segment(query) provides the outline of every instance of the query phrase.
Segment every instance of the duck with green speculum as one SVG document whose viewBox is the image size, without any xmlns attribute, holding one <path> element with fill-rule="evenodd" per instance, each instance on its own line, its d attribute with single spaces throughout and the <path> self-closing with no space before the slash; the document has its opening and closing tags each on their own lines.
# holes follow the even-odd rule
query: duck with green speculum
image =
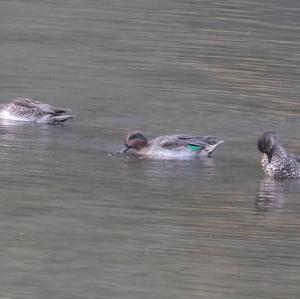
<svg viewBox="0 0 300 299">
<path fill-rule="evenodd" d="M 155 158 L 166 159 L 184 159 L 193 158 L 201 156 L 210 156 L 217 146 L 224 142 L 223 140 L 217 140 L 216 137 L 210 136 L 204 136 L 204 137 L 189 135 L 182 134 L 166 135 L 157 137 L 149 141 L 142 132 L 138 131 L 128 133 L 126 137 L 124 146 L 120 153 L 126 153 L 130 149 L 134 149 L 138 154 Z"/>
</svg>

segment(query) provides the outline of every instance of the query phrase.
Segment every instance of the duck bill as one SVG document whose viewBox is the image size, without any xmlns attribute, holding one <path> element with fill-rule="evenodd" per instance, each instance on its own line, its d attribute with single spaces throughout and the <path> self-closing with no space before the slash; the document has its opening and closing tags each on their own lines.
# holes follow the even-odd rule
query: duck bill
<svg viewBox="0 0 300 299">
<path fill-rule="evenodd" d="M 126 143 L 120 151 L 120 153 L 126 153 L 129 149 L 130 148 Z"/>
</svg>

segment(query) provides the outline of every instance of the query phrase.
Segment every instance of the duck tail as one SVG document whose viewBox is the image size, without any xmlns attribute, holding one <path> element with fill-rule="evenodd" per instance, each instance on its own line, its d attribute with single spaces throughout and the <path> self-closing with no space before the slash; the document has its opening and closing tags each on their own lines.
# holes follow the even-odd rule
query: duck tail
<svg viewBox="0 0 300 299">
<path fill-rule="evenodd" d="M 206 151 L 208 156 L 211 157 L 211 156 L 213 152 L 216 148 L 218 146 L 224 142 L 224 140 L 220 140 L 218 141 L 214 144 L 210 144 L 205 147 L 205 151 Z"/>
<path fill-rule="evenodd" d="M 60 115 L 58 116 L 54 116 L 52 117 L 53 123 L 61 123 L 66 121 L 67 120 L 75 117 L 75 115 Z"/>
<path fill-rule="evenodd" d="M 71 109 L 67 108 L 56 107 L 52 107 L 55 113 L 59 114 L 71 112 Z"/>
</svg>

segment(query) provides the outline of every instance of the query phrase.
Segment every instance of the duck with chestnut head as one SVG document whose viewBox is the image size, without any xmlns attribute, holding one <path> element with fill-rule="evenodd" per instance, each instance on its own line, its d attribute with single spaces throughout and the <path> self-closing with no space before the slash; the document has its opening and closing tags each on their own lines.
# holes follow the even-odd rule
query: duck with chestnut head
<svg viewBox="0 0 300 299">
<path fill-rule="evenodd" d="M 197 136 L 180 134 L 159 136 L 149 141 L 146 136 L 142 132 L 138 131 L 134 131 L 126 135 L 125 142 L 123 149 L 120 152 L 125 153 L 130 149 L 134 149 L 138 154 L 152 157 L 156 158 L 169 159 L 183 159 L 196 157 L 203 156 L 211 156 L 212 153 L 218 145 L 224 142 L 223 140 L 218 140 L 212 136 L 207 136 L 201 137 Z"/>
<path fill-rule="evenodd" d="M 264 132 L 258 139 L 257 144 L 258 148 L 263 154 L 261 161 L 261 165 L 266 175 L 277 178 L 300 178 L 300 156 L 293 154 L 289 153 L 281 144 L 278 136 L 273 132 Z"/>
</svg>

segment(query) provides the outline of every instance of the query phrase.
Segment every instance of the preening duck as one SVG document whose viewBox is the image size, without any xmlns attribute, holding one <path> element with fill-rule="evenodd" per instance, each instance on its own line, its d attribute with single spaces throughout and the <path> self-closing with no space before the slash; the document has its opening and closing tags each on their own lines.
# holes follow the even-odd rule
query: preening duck
<svg viewBox="0 0 300 299">
<path fill-rule="evenodd" d="M 258 139 L 257 144 L 258 148 L 263 154 L 261 161 L 261 165 L 266 175 L 277 178 L 300 178 L 300 156 L 293 154 L 289 153 L 281 144 L 278 136 L 273 132 L 265 132 Z"/>
<path fill-rule="evenodd" d="M 74 115 L 69 114 L 69 109 L 63 108 L 54 107 L 46 103 L 32 99 L 28 98 L 22 98 L 20 97 L 15 99 L 9 103 L 0 105 L 0 118 L 3 119 L 32 122 L 54 124 L 61 123 L 69 119 L 74 117 Z"/>
</svg>

